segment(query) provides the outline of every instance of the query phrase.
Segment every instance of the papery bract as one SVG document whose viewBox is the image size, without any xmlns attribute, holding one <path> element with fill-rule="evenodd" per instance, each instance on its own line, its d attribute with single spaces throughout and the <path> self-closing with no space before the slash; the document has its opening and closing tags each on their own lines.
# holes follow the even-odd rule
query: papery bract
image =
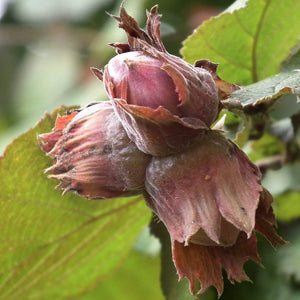
<svg viewBox="0 0 300 300">
<path fill-rule="evenodd" d="M 105 68 L 103 79 L 108 93 L 111 98 L 121 98 L 126 100 L 127 104 L 142 106 L 155 109 L 161 106 L 179 117 L 196 118 L 200 120 L 208 126 L 214 122 L 219 112 L 219 99 L 214 81 L 210 73 L 205 68 L 197 68 L 185 62 L 178 57 L 171 55 L 166 52 L 160 52 L 150 45 L 144 44 L 144 51 L 134 51 L 128 52 L 118 55 L 111 59 Z"/>
<path fill-rule="evenodd" d="M 217 289 L 219 296 L 223 293 L 223 282 L 221 266 L 226 270 L 228 279 L 232 282 L 250 281 L 243 268 L 244 264 L 247 260 L 251 260 L 259 264 L 261 264 L 257 251 L 256 239 L 254 231 L 249 238 L 244 231 L 240 233 L 234 245 L 225 247 L 221 246 L 207 246 L 191 243 L 185 245 L 174 240 L 172 242 L 173 259 L 180 279 L 188 278 L 191 292 L 194 291 L 196 280 L 200 280 L 201 284 L 201 288 L 197 293 L 202 293 L 211 285 Z M 261 194 L 255 218 L 255 231 L 263 234 L 272 245 L 274 247 L 279 244 L 285 244 L 285 241 L 278 235 L 274 229 L 274 225 L 276 225 L 275 217 L 271 205 L 273 200 L 269 192 L 264 189 Z"/>
<path fill-rule="evenodd" d="M 56 143 L 57 143 L 58 139 L 62 137 L 64 127 L 73 119 L 78 112 L 76 111 L 63 116 L 61 116 L 57 117 L 56 123 L 54 128 L 53 128 L 52 132 L 39 135 L 39 139 L 40 145 L 43 151 L 48 152 L 52 150 Z M 45 138 L 46 142 L 42 142 Z"/>
<path fill-rule="evenodd" d="M 116 56 L 110 60 L 105 69 L 104 76 L 104 83 L 106 83 L 106 90 L 111 98 L 118 98 L 125 99 L 128 104 L 143 106 L 155 109 L 157 109 L 160 105 L 174 114 L 179 115 L 179 98 L 174 83 L 169 75 L 161 68 L 163 63 L 163 62 L 149 55 L 145 55 L 143 51 L 131 51 Z"/>
<path fill-rule="evenodd" d="M 260 264 L 260 260 L 257 253 L 256 238 L 254 232 L 248 239 L 245 233 L 241 233 L 238 238 L 235 244 L 229 247 L 211 246 L 204 246 L 191 243 L 187 246 L 174 240 L 172 243 L 172 248 L 173 258 L 180 280 L 186 277 L 190 283 L 190 291 L 193 293 L 197 279 L 201 282 L 201 289 L 195 292 L 199 294 L 205 292 L 209 286 L 213 286 L 217 289 L 218 295 L 221 296 L 224 286 L 221 267 L 223 266 L 227 273 L 228 279 L 232 282 L 250 281 L 250 280 L 243 270 L 244 263 L 250 259 Z"/>
<path fill-rule="evenodd" d="M 200 143 L 181 153 L 165 157 L 153 157 L 146 171 L 146 191 L 145 196 L 148 204 L 166 226 L 170 234 L 172 242 L 173 259 L 180 279 L 187 277 L 190 283 L 190 290 L 194 290 L 196 279 L 201 281 L 201 289 L 197 292 L 202 293 L 211 285 L 215 286 L 220 296 L 223 290 L 223 282 L 221 270 L 222 265 L 226 271 L 230 281 L 238 281 L 249 280 L 243 269 L 244 263 L 250 259 L 259 263 L 254 231 L 257 231 L 265 236 L 273 246 L 286 243 L 277 234 L 273 227 L 276 223 L 271 205 L 273 198 L 260 184 L 261 175 L 258 169 L 237 146 L 223 136 L 220 132 L 212 130 L 206 132 Z"/>
<path fill-rule="evenodd" d="M 80 111 L 67 123 L 63 129 L 55 127 L 54 131 L 48 134 L 43 134 L 39 136 L 39 141 L 42 149 L 47 152 L 50 157 L 54 159 L 54 165 L 46 170 L 54 174 L 49 177 L 62 181 L 58 187 L 66 192 L 70 190 L 89 198 L 107 198 L 139 192 L 143 189 L 145 172 L 150 157 L 137 149 L 136 145 L 129 139 L 110 103 L 104 102 L 102 103 L 94 104 Z M 57 124 L 62 121 L 62 117 L 58 117 Z"/>
<path fill-rule="evenodd" d="M 150 108 L 133 105 L 128 105 L 123 99 L 114 99 L 113 102 L 114 108 L 118 115 L 122 121 L 123 126 L 131 140 L 134 141 L 137 146 L 141 151 L 157 156 L 165 156 L 165 155 L 182 151 L 188 148 L 201 138 L 207 128 L 205 124 L 198 119 L 192 118 L 180 118 L 162 107 L 155 110 Z"/>
<path fill-rule="evenodd" d="M 139 149 L 146 153 L 157 156 L 164 156 L 182 151 L 198 141 L 209 127 L 217 118 L 220 108 L 219 93 L 210 70 L 200 66 L 192 66 L 181 59 L 168 53 L 165 49 L 160 39 L 159 26 L 160 15 L 157 14 L 157 7 L 153 7 L 148 14 L 147 27 L 147 32 L 143 31 L 133 19 L 126 12 L 121 6 L 120 17 L 115 17 L 122 28 L 127 32 L 128 44 L 122 44 L 116 43 L 112 44 L 120 54 L 110 60 L 103 72 L 94 68 L 94 72 L 99 79 L 103 80 L 107 93 L 113 101 L 115 110 L 119 117 L 130 139 L 134 141 Z"/>
<path fill-rule="evenodd" d="M 208 131 L 199 144 L 194 146 L 182 153 L 162 158 L 153 158 L 147 170 L 146 177 L 146 188 L 150 205 L 167 227 L 172 238 L 180 242 L 188 243 L 199 230 L 202 232 L 195 236 L 197 243 L 208 245 L 216 244 L 226 246 L 234 244 L 239 231 L 244 231 L 249 237 L 255 225 L 255 214 L 262 189 L 260 182 L 260 174 L 258 169 L 247 159 L 246 155 L 217 131 Z M 205 239 L 201 242 L 200 235 Z"/>
</svg>

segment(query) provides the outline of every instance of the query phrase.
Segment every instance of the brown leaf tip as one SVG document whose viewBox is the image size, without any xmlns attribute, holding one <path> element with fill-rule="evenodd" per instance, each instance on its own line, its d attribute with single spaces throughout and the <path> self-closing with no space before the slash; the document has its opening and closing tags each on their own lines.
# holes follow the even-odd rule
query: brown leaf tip
<svg viewBox="0 0 300 300">
<path fill-rule="evenodd" d="M 97 78 L 101 81 L 103 81 L 103 71 L 95 67 L 91 67 L 90 69 L 92 72 L 96 77 Z"/>
</svg>

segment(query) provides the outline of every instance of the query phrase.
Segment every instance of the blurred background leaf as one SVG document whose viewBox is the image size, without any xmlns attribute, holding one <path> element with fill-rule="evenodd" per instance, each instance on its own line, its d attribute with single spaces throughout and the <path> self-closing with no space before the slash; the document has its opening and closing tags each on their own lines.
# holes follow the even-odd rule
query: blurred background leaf
<svg viewBox="0 0 300 300">
<path fill-rule="evenodd" d="M 300 218 L 300 186 L 299 182 L 300 174 L 300 166 L 299 162 L 294 164 L 289 164 L 284 166 L 278 170 L 268 170 L 263 180 L 263 184 L 272 194 L 275 198 L 274 209 L 278 220 L 282 222 L 289 222 Z"/>
<path fill-rule="evenodd" d="M 107 5 L 112 3 L 112 0 L 88 0 L 84 1 L 78 0 L 66 0 L 62 2 L 58 0 L 45 1 L 44 5 L 40 5 L 40 1 L 36 0 L 22 0 L 17 3 L 15 7 L 15 14 L 18 19 L 22 21 L 31 23 L 34 22 L 42 23 L 47 22 L 53 22 L 60 19 L 65 19 L 72 20 L 77 22 L 85 19 L 89 17 L 95 10 L 99 10 Z"/>
<path fill-rule="evenodd" d="M 264 268 L 260 268 L 252 262 L 247 263 L 245 268 L 253 283 L 248 282 L 244 282 L 240 284 L 233 285 L 226 281 L 224 293 L 220 299 L 241 299 L 250 300 L 255 299 L 270 300 L 274 299 L 279 300 L 296 300 L 300 298 L 299 279 L 299 255 L 300 251 L 299 236 L 299 221 L 292 224 L 294 226 L 285 226 L 281 225 L 279 229 L 281 235 L 285 237 L 289 242 L 289 244 L 282 247 L 276 251 L 263 239 L 259 237 L 258 244 L 259 253 L 264 266 Z"/>
</svg>

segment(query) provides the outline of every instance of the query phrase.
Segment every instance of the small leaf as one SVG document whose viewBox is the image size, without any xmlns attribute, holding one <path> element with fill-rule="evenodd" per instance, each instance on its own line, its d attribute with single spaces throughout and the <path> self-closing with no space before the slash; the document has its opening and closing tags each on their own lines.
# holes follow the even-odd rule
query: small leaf
<svg viewBox="0 0 300 300">
<path fill-rule="evenodd" d="M 40 133 L 49 132 L 53 126 L 57 113 L 64 114 L 67 109 L 63 108 L 54 111 L 51 115 L 47 114 L 36 126 L 18 138 L 9 145 L 0 161 L 0 176 L 1 180 L 0 203 L 1 208 L 0 215 L 1 240 L 0 255 L 0 298 L 7 299 L 41 299 L 72 298 L 85 292 L 104 278 L 122 262 L 132 247 L 140 231 L 148 222 L 151 215 L 141 196 L 97 201 L 90 201 L 72 194 L 62 197 L 60 192 L 53 189 L 57 183 L 48 179 L 43 170 L 51 165 L 51 159 L 45 156 L 39 148 L 36 137 Z"/>
<path fill-rule="evenodd" d="M 290 94 L 295 94 L 298 98 L 300 95 L 300 70 L 296 69 L 288 72 L 283 72 L 253 84 L 243 87 L 231 94 L 229 98 L 223 101 L 224 107 L 229 107 L 233 106 L 238 109 L 237 103 L 239 103 L 241 107 L 239 108 L 246 111 L 261 110 L 269 108 L 273 104 L 278 100 L 280 96 Z M 300 104 L 298 103 L 299 108 L 300 108 Z"/>
<path fill-rule="evenodd" d="M 185 60 L 193 64 L 197 60 L 204 58 L 220 64 L 218 71 L 219 76 L 224 80 L 238 84 L 249 84 L 263 79 L 279 72 L 281 63 L 288 57 L 290 49 L 296 46 L 299 42 L 300 28 L 300 20 L 299 16 L 300 4 L 299 0 L 288 0 L 284 1 L 278 0 L 241 0 L 234 3 L 236 9 L 230 9 L 216 17 L 204 22 L 184 43 L 182 51 Z"/>
<path fill-rule="evenodd" d="M 226 115 L 225 116 L 225 121 L 224 125 L 222 129 L 224 131 L 224 135 L 229 139 L 230 139 L 236 143 L 239 147 L 243 147 L 247 141 L 249 136 L 249 128 L 245 114 L 241 112 L 238 114 L 224 109 L 224 110 L 221 111 L 220 116 Z"/>
</svg>

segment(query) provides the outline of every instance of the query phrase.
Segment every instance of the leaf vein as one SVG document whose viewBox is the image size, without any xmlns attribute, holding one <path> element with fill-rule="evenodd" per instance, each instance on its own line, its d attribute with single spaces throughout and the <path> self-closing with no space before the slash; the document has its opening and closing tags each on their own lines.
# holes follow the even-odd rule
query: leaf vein
<svg viewBox="0 0 300 300">
<path fill-rule="evenodd" d="M 264 19 L 265 16 L 268 9 L 270 5 L 270 1 L 272 0 L 266 0 L 266 2 L 259 19 L 256 31 L 254 36 L 252 54 L 252 78 L 253 82 L 257 82 L 259 79 L 257 67 L 258 59 L 257 55 L 258 56 L 257 52 L 258 48 L 258 42 L 261 31 L 263 27 Z"/>
<path fill-rule="evenodd" d="M 238 68 L 243 69 L 249 71 L 251 71 L 251 69 L 247 67 L 237 63 L 236 61 L 232 60 L 228 57 L 224 56 L 224 54 L 216 49 L 211 45 L 209 43 L 205 36 L 203 31 L 201 30 L 197 31 L 200 33 L 203 39 L 203 40 L 206 44 L 209 49 L 220 57 L 224 59 L 228 63 Z"/>
<path fill-rule="evenodd" d="M 44 245 L 37 249 L 27 257 L 21 261 L 18 265 L 11 269 L 13 273 L 13 269 L 17 269 L 17 267 L 23 264 L 38 252 L 61 241 L 84 228 L 94 222 L 98 221 L 99 219 L 107 217 L 132 205 L 140 201 L 141 201 L 141 197 L 138 197 L 118 207 L 107 212 L 105 212 L 89 220 L 75 229 L 62 236 L 55 240 L 45 245 Z M 6 295 L 12 294 L 14 298 L 14 296 L 24 292 L 37 282 L 38 282 L 48 274 L 53 268 L 57 268 L 60 264 L 61 261 L 65 261 L 74 251 L 76 249 L 83 246 L 85 242 L 81 242 L 83 243 L 78 244 L 76 248 L 74 248 L 73 251 L 69 252 L 68 255 L 63 257 L 53 265 L 49 268 L 43 272 L 39 273 L 39 276 L 35 278 L 35 280 L 30 282 L 27 286 L 22 289 L 16 289 L 17 285 L 12 286 Z M 98 232 L 103 227 L 103 223 L 102 226 L 98 227 L 94 232 Z M 89 239 L 94 235 L 90 234 L 88 238 L 85 239 L 85 241 Z M 22 282 L 29 276 L 24 276 Z M 26 272 L 26 275 L 32 273 Z"/>
<path fill-rule="evenodd" d="M 240 26 L 243 31 L 244 31 L 246 35 L 250 36 L 253 40 L 254 37 L 253 34 L 249 31 L 247 27 L 245 26 L 244 25 L 241 21 L 237 13 L 238 12 L 234 12 L 234 14 L 233 14 L 237 22 Z"/>
<path fill-rule="evenodd" d="M 18 201 L 23 202 L 27 204 L 30 204 L 42 207 L 49 208 L 55 208 L 66 211 L 78 214 L 79 215 L 91 217 L 94 217 L 94 215 L 90 213 L 86 212 L 73 208 L 69 208 L 61 205 L 57 205 L 50 203 L 45 203 L 38 200 L 22 199 L 23 198 L 13 197 L 7 197 L 4 199 L 5 198 L 0 198 L 0 201 Z"/>
</svg>

